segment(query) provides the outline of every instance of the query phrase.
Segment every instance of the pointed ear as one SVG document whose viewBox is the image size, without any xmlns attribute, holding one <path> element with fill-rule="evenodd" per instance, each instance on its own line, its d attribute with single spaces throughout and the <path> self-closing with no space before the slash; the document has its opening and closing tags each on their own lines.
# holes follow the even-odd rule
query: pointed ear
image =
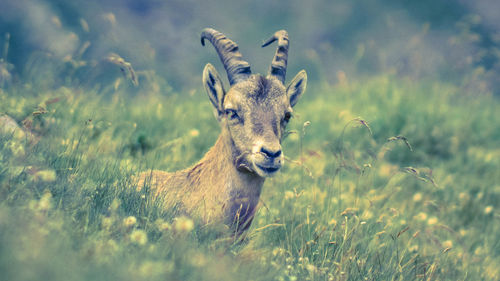
<svg viewBox="0 0 500 281">
<path fill-rule="evenodd" d="M 287 94 L 290 100 L 290 104 L 293 108 L 298 101 L 301 95 L 305 92 L 307 81 L 307 75 L 305 71 L 301 70 L 293 79 L 290 83 L 287 88 Z"/>
<path fill-rule="evenodd" d="M 215 109 L 215 114 L 218 119 L 223 112 L 222 104 L 224 99 L 225 93 L 222 82 L 218 73 L 214 67 L 209 63 L 205 67 L 203 73 L 203 83 L 209 98 L 211 102 Z"/>
</svg>

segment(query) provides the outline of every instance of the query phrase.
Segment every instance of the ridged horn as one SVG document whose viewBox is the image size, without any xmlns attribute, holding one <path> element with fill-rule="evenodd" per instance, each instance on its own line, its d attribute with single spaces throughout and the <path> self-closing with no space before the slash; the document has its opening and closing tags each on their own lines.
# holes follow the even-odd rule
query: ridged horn
<svg viewBox="0 0 500 281">
<path fill-rule="evenodd" d="M 227 73 L 230 85 L 234 84 L 247 79 L 251 73 L 250 64 L 244 60 L 243 61 L 242 55 L 239 51 L 238 45 L 224 35 L 220 32 L 211 28 L 205 28 L 201 34 L 201 43 L 204 47 L 205 45 L 204 39 L 208 39 L 215 48 L 224 66 Z"/>
<path fill-rule="evenodd" d="M 269 76 L 274 76 L 284 84 L 285 82 L 287 64 L 289 44 L 288 33 L 284 30 L 280 30 L 275 32 L 273 36 L 269 39 L 263 43 L 262 47 L 266 47 L 278 39 L 278 47 L 275 54 L 274 58 L 273 58 L 269 72 Z"/>
</svg>

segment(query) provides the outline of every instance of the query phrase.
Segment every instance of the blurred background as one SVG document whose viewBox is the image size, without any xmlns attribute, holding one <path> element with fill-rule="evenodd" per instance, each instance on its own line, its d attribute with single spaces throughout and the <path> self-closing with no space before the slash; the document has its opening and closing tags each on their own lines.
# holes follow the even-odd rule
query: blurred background
<svg viewBox="0 0 500 281">
<path fill-rule="evenodd" d="M 153 73 L 164 79 L 164 83 L 176 91 L 190 90 L 201 87 L 201 71 L 208 61 L 224 71 L 212 47 L 202 47 L 199 41 L 200 31 L 205 27 L 212 27 L 219 30 L 238 43 L 244 56 L 251 64 L 254 72 L 266 73 L 275 50 L 275 47 L 260 48 L 261 43 L 279 29 L 288 29 L 291 41 L 289 64 L 290 76 L 303 68 L 308 71 L 310 82 L 335 84 L 354 77 L 360 78 L 383 72 L 413 79 L 439 79 L 449 81 L 476 94 L 484 92 L 500 93 L 500 22 L 495 12 L 500 10 L 500 2 L 492 0 L 433 0 L 411 1 L 382 0 L 364 1 L 339 0 L 283 1 L 257 1 L 131 0 L 20 0 L 14 1 L 0 0 L 0 45 L 2 49 L 0 69 L 0 83 L 37 80 L 38 86 L 55 87 L 69 83 L 92 87 L 98 87 L 113 79 L 113 75 L 120 75 L 118 68 L 104 65 L 112 52 L 136 69 L 139 84 Z M 49 68 L 45 77 L 39 73 L 45 67 Z"/>
</svg>

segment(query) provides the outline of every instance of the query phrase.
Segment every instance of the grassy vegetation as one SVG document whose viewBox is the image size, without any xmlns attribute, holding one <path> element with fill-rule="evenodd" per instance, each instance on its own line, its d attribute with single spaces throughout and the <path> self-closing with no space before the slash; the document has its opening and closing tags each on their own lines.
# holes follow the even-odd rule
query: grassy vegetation
<svg viewBox="0 0 500 281">
<path fill-rule="evenodd" d="M 494 280 L 500 276 L 500 146 L 500 118 L 498 97 L 467 92 L 456 86 L 437 81 L 410 81 L 386 74 L 360 81 L 341 80 L 337 85 L 312 85 L 298 105 L 284 147 L 288 160 L 280 174 L 266 182 L 262 197 L 262 205 L 244 241 L 234 243 L 192 220 L 158 208 L 159 202 L 145 191 L 137 192 L 129 180 L 132 175 L 152 167 L 172 171 L 195 163 L 216 140 L 218 127 L 205 94 L 199 86 L 194 92 L 175 93 L 158 76 L 139 74 L 139 88 L 119 77 L 111 86 L 93 89 L 69 84 L 41 92 L 35 81 L 15 84 L 0 90 L 0 112 L 7 114 L 34 133 L 34 137 L 18 132 L 0 134 L 0 270 L 3 280 Z"/>
</svg>

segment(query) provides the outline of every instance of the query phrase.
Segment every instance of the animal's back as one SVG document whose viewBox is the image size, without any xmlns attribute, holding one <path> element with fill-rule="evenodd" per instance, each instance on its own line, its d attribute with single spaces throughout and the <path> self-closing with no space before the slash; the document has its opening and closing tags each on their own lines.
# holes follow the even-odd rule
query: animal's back
<svg viewBox="0 0 500 281">
<path fill-rule="evenodd" d="M 172 173 L 156 170 L 144 172 L 139 175 L 137 181 L 137 189 L 148 188 L 153 196 L 161 197 L 164 208 L 167 210 L 175 208 L 175 211 L 194 217 L 200 218 L 207 223 L 221 220 L 223 216 L 224 202 L 227 200 L 225 192 L 212 190 L 215 185 L 207 182 L 208 178 L 203 178 L 202 172 L 198 171 L 199 164 L 190 168 Z"/>
<path fill-rule="evenodd" d="M 137 190 L 141 190 L 144 188 L 150 189 L 150 194 L 156 197 L 161 197 L 164 208 L 168 209 L 183 204 L 183 199 L 181 195 L 186 192 L 182 191 L 185 187 L 179 183 L 179 178 L 183 178 L 182 171 L 171 173 L 163 171 L 157 170 L 150 170 L 152 171 L 141 172 L 137 178 Z"/>
</svg>

